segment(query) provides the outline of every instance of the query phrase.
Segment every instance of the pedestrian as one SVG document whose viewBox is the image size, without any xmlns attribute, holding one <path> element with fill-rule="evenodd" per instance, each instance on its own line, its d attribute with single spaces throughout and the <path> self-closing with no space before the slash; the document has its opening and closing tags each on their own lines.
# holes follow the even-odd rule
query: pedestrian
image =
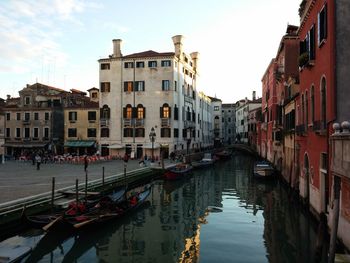
<svg viewBox="0 0 350 263">
<path fill-rule="evenodd" d="M 31 158 L 32 160 L 32 165 L 35 165 L 35 160 L 36 156 L 33 151 Z"/>
<path fill-rule="evenodd" d="M 35 158 L 35 159 L 37 166 L 37 170 L 40 170 L 41 160 L 42 162 L 41 157 L 38 153 Z"/>
<path fill-rule="evenodd" d="M 85 155 L 84 160 L 84 171 L 86 172 L 88 167 L 88 163 L 89 163 L 87 155 Z"/>
<path fill-rule="evenodd" d="M 123 159 L 125 163 L 127 163 L 129 159 L 129 157 L 127 153 L 126 152 Z"/>
</svg>

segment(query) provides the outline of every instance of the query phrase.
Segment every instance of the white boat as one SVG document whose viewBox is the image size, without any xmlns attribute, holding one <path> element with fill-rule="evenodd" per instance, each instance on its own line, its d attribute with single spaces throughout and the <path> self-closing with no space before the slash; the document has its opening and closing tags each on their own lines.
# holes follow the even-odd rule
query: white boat
<svg viewBox="0 0 350 263">
<path fill-rule="evenodd" d="M 258 161 L 260 162 L 256 162 L 254 166 L 254 176 L 257 178 L 273 178 L 275 175 L 275 170 L 270 163 L 269 163 L 265 161 Z"/>
<path fill-rule="evenodd" d="M 195 168 L 198 168 L 210 166 L 210 165 L 214 164 L 215 160 L 214 158 L 213 160 L 211 153 L 205 153 L 203 158 L 200 161 L 196 162 L 192 162 L 192 166 Z"/>
</svg>

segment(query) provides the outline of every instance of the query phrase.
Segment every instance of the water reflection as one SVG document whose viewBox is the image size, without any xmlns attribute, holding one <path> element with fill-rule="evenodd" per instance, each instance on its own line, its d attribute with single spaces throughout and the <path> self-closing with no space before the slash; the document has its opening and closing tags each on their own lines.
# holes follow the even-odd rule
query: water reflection
<svg viewBox="0 0 350 263">
<path fill-rule="evenodd" d="M 253 162 L 249 157 L 237 155 L 232 160 L 217 164 L 211 169 L 196 171 L 193 176 L 184 180 L 173 182 L 159 180 L 155 182 L 148 203 L 127 217 L 71 236 L 64 236 L 45 237 L 40 241 L 27 262 L 105 262 L 295 262 L 311 262 L 315 259 L 313 254 L 316 237 L 316 227 L 293 201 L 279 183 L 262 183 L 254 181 L 251 175 Z"/>
</svg>

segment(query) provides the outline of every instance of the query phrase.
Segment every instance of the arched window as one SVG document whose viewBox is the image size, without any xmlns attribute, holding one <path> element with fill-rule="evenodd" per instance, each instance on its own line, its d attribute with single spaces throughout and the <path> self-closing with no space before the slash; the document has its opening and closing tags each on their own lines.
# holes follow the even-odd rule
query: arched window
<svg viewBox="0 0 350 263">
<path fill-rule="evenodd" d="M 309 104 L 308 97 L 308 93 L 309 92 L 305 91 L 305 113 L 306 125 L 306 129 L 307 129 L 309 121 Z"/>
<path fill-rule="evenodd" d="M 132 107 L 129 103 L 123 110 L 123 117 L 127 119 L 131 119 L 132 117 Z"/>
<path fill-rule="evenodd" d="M 171 110 L 170 106 L 166 103 L 161 107 L 160 108 L 160 118 L 170 118 L 171 116 Z"/>
<path fill-rule="evenodd" d="M 321 96 L 321 103 L 320 107 L 321 111 L 321 123 L 324 125 L 321 127 L 325 128 L 326 126 L 326 101 L 326 79 L 323 77 L 321 81 L 321 90 L 320 88 Z"/>
<path fill-rule="evenodd" d="M 101 119 L 109 119 L 110 117 L 110 107 L 109 109 L 108 105 L 103 105 L 103 106 L 100 111 Z"/>
<path fill-rule="evenodd" d="M 315 102 L 314 91 L 314 87 L 312 84 L 311 89 L 310 97 L 311 105 L 311 121 L 314 122 L 315 120 Z"/>
<path fill-rule="evenodd" d="M 302 124 L 305 125 L 305 107 L 304 94 L 302 94 L 301 99 L 302 107 L 301 107 L 302 109 L 301 110 Z"/>
<path fill-rule="evenodd" d="M 137 109 L 137 118 L 140 119 L 144 119 L 145 117 L 145 109 L 142 104 L 138 104 Z"/>
</svg>

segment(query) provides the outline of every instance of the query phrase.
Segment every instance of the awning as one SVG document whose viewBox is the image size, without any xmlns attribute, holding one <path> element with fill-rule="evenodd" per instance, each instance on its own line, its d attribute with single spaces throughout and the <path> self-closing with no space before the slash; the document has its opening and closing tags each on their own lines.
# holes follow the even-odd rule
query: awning
<svg viewBox="0 0 350 263">
<path fill-rule="evenodd" d="M 124 148 L 124 146 L 120 144 L 114 144 L 107 146 L 107 148 L 112 149 L 120 149 Z"/>
<path fill-rule="evenodd" d="M 78 147 L 76 148 L 83 147 L 91 147 L 95 145 L 95 141 L 93 140 L 78 140 L 76 141 L 67 141 L 64 145 L 64 147 Z"/>
<path fill-rule="evenodd" d="M 147 149 L 152 149 L 152 143 L 147 143 L 143 145 L 142 148 Z M 157 149 L 161 147 L 162 146 L 158 143 L 153 143 L 153 149 Z"/>
<path fill-rule="evenodd" d="M 23 143 L 10 143 L 8 142 L 0 146 L 6 147 L 23 148 L 42 148 L 46 146 L 48 144 L 46 143 L 29 143 L 31 144 Z"/>
</svg>

